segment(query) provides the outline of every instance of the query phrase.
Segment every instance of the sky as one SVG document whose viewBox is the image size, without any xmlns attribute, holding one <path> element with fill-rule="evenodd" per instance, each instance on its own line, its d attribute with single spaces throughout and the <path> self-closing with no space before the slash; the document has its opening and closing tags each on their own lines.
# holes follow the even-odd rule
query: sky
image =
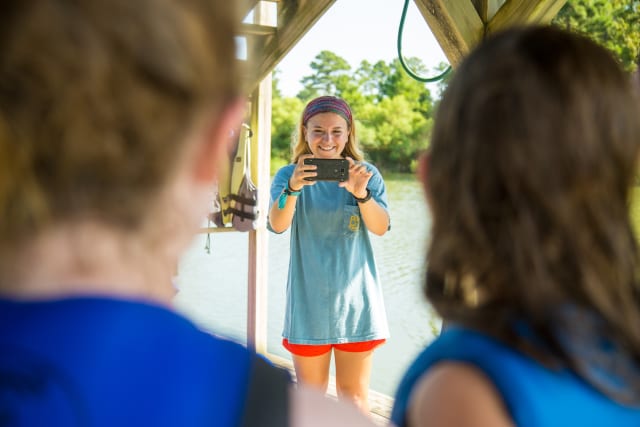
<svg viewBox="0 0 640 427">
<path fill-rule="evenodd" d="M 390 62 L 397 57 L 397 37 L 404 0 L 337 0 L 295 46 L 291 50 L 276 67 L 279 72 L 279 87 L 285 97 L 295 96 L 302 88 L 300 81 L 304 76 L 311 75 L 312 71 L 309 65 L 320 51 L 328 50 L 347 60 L 354 71 L 364 59 L 373 64 L 379 61 Z M 433 70 L 440 62 L 448 62 L 440 47 L 413 1 L 410 1 L 403 33 L 402 53 L 404 57 L 418 57 L 429 70 Z M 433 94 L 437 93 L 435 84 L 429 86 Z"/>
</svg>

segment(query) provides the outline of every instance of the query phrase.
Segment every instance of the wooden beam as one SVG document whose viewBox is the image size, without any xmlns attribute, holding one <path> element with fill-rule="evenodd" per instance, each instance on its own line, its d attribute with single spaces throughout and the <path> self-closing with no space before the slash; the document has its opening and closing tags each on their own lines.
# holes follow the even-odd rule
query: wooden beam
<svg viewBox="0 0 640 427">
<path fill-rule="evenodd" d="M 253 74 L 249 81 L 255 86 L 268 74 L 272 71 L 283 58 L 333 4 L 337 0 L 286 0 L 278 3 L 278 28 L 276 34 L 265 39 L 263 44 L 256 40 L 249 52 L 250 69 Z"/>
<path fill-rule="evenodd" d="M 274 36 L 277 32 L 277 28 L 272 26 L 260 25 L 256 24 L 242 23 L 240 30 L 240 35 L 251 36 Z"/>
<path fill-rule="evenodd" d="M 498 11 L 488 24 L 487 29 L 488 34 L 516 25 L 531 24 L 548 24 L 557 14 L 564 5 L 567 0 L 530 0 L 526 1 L 518 0 L 507 0 Z"/>
<path fill-rule="evenodd" d="M 470 0 L 414 0 L 417 6 L 443 50 L 452 66 L 458 65 L 466 54 L 484 38 L 484 24 L 474 6 Z"/>
<path fill-rule="evenodd" d="M 502 5 L 507 0 L 472 0 L 473 3 L 481 19 L 485 24 L 491 20 Z"/>
<path fill-rule="evenodd" d="M 242 19 L 246 19 L 247 16 L 255 7 L 258 4 L 259 0 L 241 0 L 239 7 L 238 5 L 238 10 L 240 11 Z"/>
</svg>

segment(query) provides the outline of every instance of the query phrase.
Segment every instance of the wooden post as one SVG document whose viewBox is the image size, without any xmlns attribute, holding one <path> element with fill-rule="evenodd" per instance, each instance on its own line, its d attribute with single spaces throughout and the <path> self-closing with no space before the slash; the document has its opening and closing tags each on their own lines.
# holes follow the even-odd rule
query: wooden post
<svg viewBox="0 0 640 427">
<path fill-rule="evenodd" d="M 258 204 L 259 216 L 257 229 L 249 232 L 248 252 L 247 333 L 247 344 L 261 354 L 267 352 L 267 296 L 268 274 L 268 232 L 266 225 L 269 201 L 270 171 L 271 117 L 271 107 L 272 79 L 269 73 L 258 86 L 251 96 L 251 121 L 250 126 L 253 131 L 253 136 L 251 140 L 251 172 L 253 180 L 258 189 Z M 268 23 L 269 16 L 265 16 L 265 12 L 259 3 L 254 12 L 258 24 Z"/>
</svg>

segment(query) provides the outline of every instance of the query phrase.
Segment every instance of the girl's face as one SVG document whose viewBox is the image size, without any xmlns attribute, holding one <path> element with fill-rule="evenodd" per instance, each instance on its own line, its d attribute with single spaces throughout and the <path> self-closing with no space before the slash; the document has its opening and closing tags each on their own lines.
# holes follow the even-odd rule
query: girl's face
<svg viewBox="0 0 640 427">
<path fill-rule="evenodd" d="M 343 151 L 348 140 L 349 130 L 346 120 L 341 116 L 335 113 L 329 112 L 315 114 L 307 121 L 307 125 L 304 129 L 305 139 L 314 157 L 319 158 L 340 158 Z"/>
</svg>

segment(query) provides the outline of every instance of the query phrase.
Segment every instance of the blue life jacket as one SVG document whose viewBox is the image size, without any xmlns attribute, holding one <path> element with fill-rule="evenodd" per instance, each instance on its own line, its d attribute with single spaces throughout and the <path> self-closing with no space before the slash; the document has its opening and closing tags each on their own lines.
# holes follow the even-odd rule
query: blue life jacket
<svg viewBox="0 0 640 427">
<path fill-rule="evenodd" d="M 411 392 L 419 379 L 430 367 L 439 362 L 448 361 L 468 363 L 485 373 L 497 389 L 515 425 L 522 427 L 612 426 L 619 427 L 640 427 L 640 408 L 623 406 L 600 392 L 570 371 L 565 369 L 554 371 L 523 354 L 481 333 L 453 326 L 448 328 L 425 349 L 409 367 L 397 390 L 391 417 L 392 422 L 401 427 L 406 426 L 406 413 Z"/>
<path fill-rule="evenodd" d="M 76 298 L 54 301 L 26 302 L 0 300 L 0 426 L 83 426 L 101 427 L 146 426 L 233 427 L 245 425 L 261 425 L 275 415 L 279 425 L 286 426 L 287 407 L 288 373 L 273 366 L 238 343 L 215 337 L 198 329 L 187 319 L 162 307 L 142 303 L 102 298 Z M 256 404 L 263 407 L 260 414 L 255 412 Z"/>
</svg>

